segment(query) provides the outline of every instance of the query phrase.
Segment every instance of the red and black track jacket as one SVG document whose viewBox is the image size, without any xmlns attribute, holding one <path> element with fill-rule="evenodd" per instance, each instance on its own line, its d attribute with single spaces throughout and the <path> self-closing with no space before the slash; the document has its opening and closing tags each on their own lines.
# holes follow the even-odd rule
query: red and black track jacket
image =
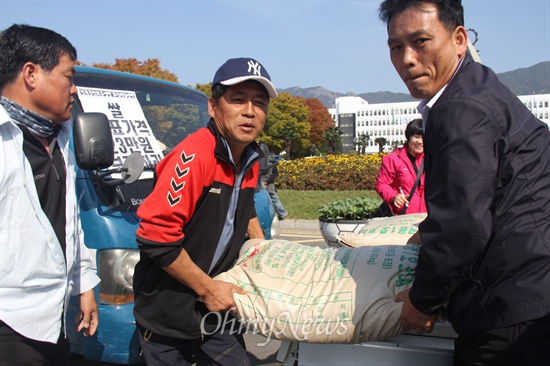
<svg viewBox="0 0 550 366">
<path fill-rule="evenodd" d="M 204 304 L 196 302 L 197 294 L 168 274 L 162 268 L 172 263 L 184 248 L 192 259 L 204 272 L 208 273 L 225 222 L 236 177 L 236 172 L 215 123 L 211 120 L 208 125 L 185 139 L 157 165 L 155 189 L 139 207 L 137 214 L 142 219 L 136 234 L 140 251 L 140 260 L 135 269 L 134 280 L 135 301 L 134 314 L 139 324 L 156 334 L 183 339 L 198 339 L 201 335 L 201 313 L 205 313 Z M 244 168 L 244 174 L 236 210 L 234 234 L 225 252 L 211 272 L 211 277 L 229 269 L 236 259 L 243 243 L 250 219 L 256 216 L 254 205 L 254 196 L 258 175 L 257 158 Z M 252 146 L 258 152 L 259 146 L 254 142 Z"/>
</svg>

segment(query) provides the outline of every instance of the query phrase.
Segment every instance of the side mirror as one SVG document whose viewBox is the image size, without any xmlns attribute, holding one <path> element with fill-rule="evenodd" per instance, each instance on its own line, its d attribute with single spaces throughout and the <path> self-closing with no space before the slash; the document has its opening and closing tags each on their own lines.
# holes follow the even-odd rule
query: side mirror
<svg viewBox="0 0 550 366">
<path fill-rule="evenodd" d="M 77 165 L 84 170 L 94 170 L 107 168 L 113 164 L 114 160 L 114 144 L 108 118 L 104 113 L 81 113 L 74 117 L 73 122 L 73 137 L 74 149 Z"/>
<path fill-rule="evenodd" d="M 104 113 L 88 112 L 76 115 L 73 119 L 73 139 L 74 153 L 78 167 L 83 170 L 95 171 L 95 177 L 100 184 L 97 188 L 98 195 L 107 208 L 112 209 L 125 200 L 117 186 L 124 184 L 130 184 L 136 181 L 140 176 L 144 169 L 144 158 L 139 152 L 135 152 L 129 155 L 125 161 L 122 167 L 107 169 L 114 164 L 115 147 L 108 118 Z M 121 177 L 115 180 L 111 175 L 117 174 Z"/>
</svg>

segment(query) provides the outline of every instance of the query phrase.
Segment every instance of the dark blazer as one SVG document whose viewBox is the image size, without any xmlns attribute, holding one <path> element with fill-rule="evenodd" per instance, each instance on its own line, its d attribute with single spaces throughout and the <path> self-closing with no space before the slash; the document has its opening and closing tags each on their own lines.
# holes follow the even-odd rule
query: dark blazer
<svg viewBox="0 0 550 366">
<path fill-rule="evenodd" d="M 416 308 L 428 314 L 444 311 L 459 335 L 475 335 L 487 330 L 508 326 L 550 315 L 550 133 L 547 125 L 538 120 L 498 79 L 492 70 L 474 61 L 468 54 L 461 67 L 429 112 L 424 133 L 425 159 L 425 188 L 428 216 L 419 228 L 423 245 L 420 252 L 415 281 L 410 293 L 410 299 Z"/>
</svg>

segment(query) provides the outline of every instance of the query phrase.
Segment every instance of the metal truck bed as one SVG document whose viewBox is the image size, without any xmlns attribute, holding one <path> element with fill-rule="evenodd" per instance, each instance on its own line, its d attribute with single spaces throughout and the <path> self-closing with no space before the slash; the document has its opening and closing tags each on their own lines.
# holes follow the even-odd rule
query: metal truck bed
<svg viewBox="0 0 550 366">
<path fill-rule="evenodd" d="M 390 365 L 395 366 L 451 366 L 454 346 L 454 340 L 457 336 L 449 323 L 437 323 L 432 333 L 419 336 L 413 330 L 385 341 L 370 342 L 357 344 L 323 344 L 288 342 L 282 342 L 276 359 L 286 366 L 293 366 L 298 359 L 298 366 L 347 366 L 356 365 L 367 366 L 371 365 L 382 366 Z"/>
</svg>

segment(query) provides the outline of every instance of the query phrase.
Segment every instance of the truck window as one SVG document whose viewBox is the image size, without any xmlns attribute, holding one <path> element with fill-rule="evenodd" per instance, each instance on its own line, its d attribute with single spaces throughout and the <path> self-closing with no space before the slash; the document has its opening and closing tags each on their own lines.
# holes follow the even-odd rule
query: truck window
<svg viewBox="0 0 550 366">
<path fill-rule="evenodd" d="M 117 187 L 117 193 L 121 200 L 117 206 L 108 208 L 115 211 L 126 211 L 135 212 L 141 203 L 150 193 L 153 187 L 153 173 L 156 162 L 169 152 L 186 137 L 201 127 L 205 127 L 209 119 L 207 104 L 208 98 L 203 94 L 183 86 L 156 79 L 152 80 L 131 74 L 125 75 L 115 75 L 106 70 L 85 72 L 79 69 L 74 78 L 76 86 L 80 88 L 95 88 L 105 90 L 110 90 L 134 92 L 143 113 L 154 135 L 154 139 L 160 148 L 161 154 L 154 160 L 145 156 L 146 163 L 144 172 L 138 181 L 129 185 L 121 185 Z M 93 112 L 97 110 L 87 110 L 79 99 L 74 112 Z M 125 146 L 125 152 L 128 156 L 132 146 Z M 112 135 L 116 143 L 124 138 Z M 124 158 L 124 156 L 112 166 L 121 165 Z M 108 115 L 109 121 L 113 123 L 113 116 Z M 100 191 L 98 197 L 103 197 Z M 96 190 L 102 190 L 98 186 Z M 109 194 L 103 191 L 104 195 Z"/>
<path fill-rule="evenodd" d="M 209 119 L 207 107 L 207 97 L 183 87 L 163 82 L 154 82 L 147 80 L 135 78 L 123 78 L 119 76 L 115 76 L 92 73 L 78 72 L 75 76 L 75 85 L 82 87 L 88 87 L 106 89 L 131 91 L 135 92 L 147 120 L 157 140 L 165 153 L 170 151 L 181 141 L 199 128 L 206 126 Z"/>
</svg>

